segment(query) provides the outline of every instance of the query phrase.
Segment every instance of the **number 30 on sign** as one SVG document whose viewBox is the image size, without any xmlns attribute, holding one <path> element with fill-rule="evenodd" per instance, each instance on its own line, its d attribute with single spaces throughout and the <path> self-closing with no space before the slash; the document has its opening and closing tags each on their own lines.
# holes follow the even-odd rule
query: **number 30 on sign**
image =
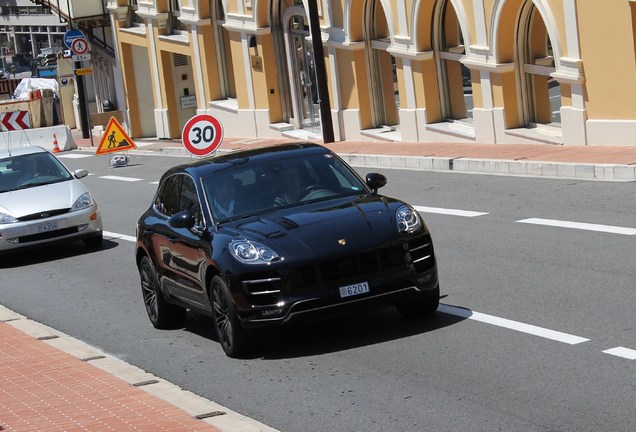
<svg viewBox="0 0 636 432">
<path fill-rule="evenodd" d="M 187 150 L 193 155 L 202 157 L 210 154 L 217 150 L 221 143 L 223 136 L 223 129 L 221 124 L 218 119 L 208 114 L 200 114 L 191 118 L 184 127 L 182 133 L 182 141 Z"/>
</svg>

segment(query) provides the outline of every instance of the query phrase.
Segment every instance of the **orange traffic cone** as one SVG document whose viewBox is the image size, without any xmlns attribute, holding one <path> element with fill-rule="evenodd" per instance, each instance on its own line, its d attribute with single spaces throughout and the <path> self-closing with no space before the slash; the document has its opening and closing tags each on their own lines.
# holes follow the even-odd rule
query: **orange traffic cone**
<svg viewBox="0 0 636 432">
<path fill-rule="evenodd" d="M 61 151 L 58 144 L 57 138 L 55 132 L 53 135 L 53 153 L 57 153 L 61 152 Z"/>
</svg>

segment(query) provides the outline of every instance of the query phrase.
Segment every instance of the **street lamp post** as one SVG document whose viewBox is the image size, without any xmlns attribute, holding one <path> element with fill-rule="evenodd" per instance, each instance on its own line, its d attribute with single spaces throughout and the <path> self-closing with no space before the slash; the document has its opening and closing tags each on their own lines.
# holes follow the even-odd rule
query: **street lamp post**
<svg viewBox="0 0 636 432">
<path fill-rule="evenodd" d="M 314 57 L 316 80 L 318 91 L 323 140 L 324 143 L 334 143 L 334 137 L 333 124 L 331 114 L 331 109 L 328 88 L 326 69 L 317 7 L 317 0 L 308 1 L 310 27 Z"/>
</svg>

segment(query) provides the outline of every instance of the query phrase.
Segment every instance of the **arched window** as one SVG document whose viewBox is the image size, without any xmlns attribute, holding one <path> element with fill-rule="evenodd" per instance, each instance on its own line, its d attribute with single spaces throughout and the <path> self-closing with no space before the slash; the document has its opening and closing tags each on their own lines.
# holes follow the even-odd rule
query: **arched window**
<svg viewBox="0 0 636 432">
<path fill-rule="evenodd" d="M 217 60 L 219 71 L 221 96 L 225 99 L 236 99 L 236 85 L 234 77 L 233 63 L 230 46 L 230 37 L 227 30 L 222 26 L 225 22 L 225 14 L 222 0 L 215 0 L 213 11 L 213 26 L 216 38 L 216 44 Z"/>
<path fill-rule="evenodd" d="M 386 17 L 379 1 L 373 0 L 366 3 L 364 22 L 365 39 L 367 43 L 367 58 L 371 107 L 371 121 L 373 127 L 394 126 L 399 124 L 398 112 L 400 105 L 397 76 L 397 66 L 395 58 L 386 50 L 390 47 L 390 37 Z"/>
<path fill-rule="evenodd" d="M 456 12 L 451 2 L 446 0 L 437 11 L 436 42 L 435 47 L 438 62 L 441 111 L 442 119 L 448 121 L 460 121 L 472 124 L 473 114 L 473 101 L 471 77 L 470 70 L 460 62 L 466 54 L 463 36 Z"/>
<path fill-rule="evenodd" d="M 527 1 L 522 10 L 518 30 L 518 43 L 517 56 L 522 106 L 523 123 L 528 127 L 535 127 L 539 125 L 545 125 L 560 128 L 561 124 L 560 112 L 561 104 L 560 84 L 551 76 L 555 71 L 555 62 L 551 44 L 544 21 L 537 9 L 531 1 Z"/>
</svg>

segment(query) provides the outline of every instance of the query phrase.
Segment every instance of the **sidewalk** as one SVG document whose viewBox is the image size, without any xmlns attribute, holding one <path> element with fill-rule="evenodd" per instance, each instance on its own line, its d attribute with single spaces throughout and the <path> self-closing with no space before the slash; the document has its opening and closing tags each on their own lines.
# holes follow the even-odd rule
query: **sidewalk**
<svg viewBox="0 0 636 432">
<path fill-rule="evenodd" d="M 134 431 L 253 432 L 275 430 L 180 388 L 67 335 L 18 314 L 0 305 L 0 432 L 25 432 Z"/>
<path fill-rule="evenodd" d="M 368 141 L 346 141 L 325 144 L 352 165 L 369 167 L 461 172 L 540 177 L 614 181 L 636 181 L 636 143 L 632 146 L 561 146 L 549 144 L 493 144 L 429 142 L 425 143 Z M 132 152 L 157 154 L 171 156 L 190 156 L 180 140 L 135 139 L 137 149 Z M 293 139 L 224 138 L 218 153 L 298 141 Z M 81 137 L 81 132 L 73 130 L 73 138 L 79 150 L 95 151 L 100 143 L 100 137 L 93 137 L 93 141 Z"/>
</svg>

